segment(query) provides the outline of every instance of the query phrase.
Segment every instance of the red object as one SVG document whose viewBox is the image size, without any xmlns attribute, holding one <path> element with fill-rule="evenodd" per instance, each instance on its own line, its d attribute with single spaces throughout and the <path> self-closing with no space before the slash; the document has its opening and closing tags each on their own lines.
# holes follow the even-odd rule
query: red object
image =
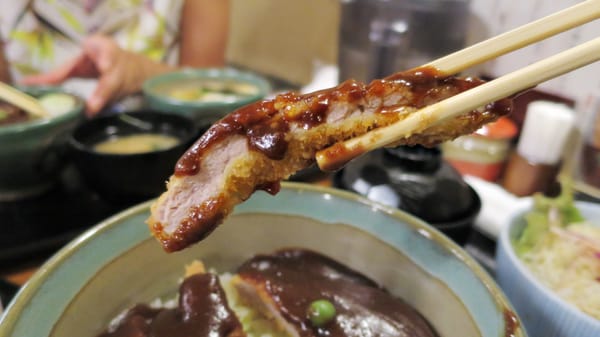
<svg viewBox="0 0 600 337">
<path fill-rule="evenodd" d="M 510 119 L 506 117 L 501 117 L 495 122 L 486 124 L 475 132 L 456 141 L 447 147 L 446 159 L 457 171 L 463 175 L 473 175 L 489 181 L 496 181 L 502 174 L 508 154 L 510 150 L 512 139 L 517 135 L 518 129 L 515 123 Z"/>
<path fill-rule="evenodd" d="M 506 117 L 501 117 L 496 121 L 485 125 L 476 131 L 475 134 L 488 138 L 493 139 L 511 139 L 516 135 L 518 130 L 516 124 L 510 119 Z"/>
</svg>

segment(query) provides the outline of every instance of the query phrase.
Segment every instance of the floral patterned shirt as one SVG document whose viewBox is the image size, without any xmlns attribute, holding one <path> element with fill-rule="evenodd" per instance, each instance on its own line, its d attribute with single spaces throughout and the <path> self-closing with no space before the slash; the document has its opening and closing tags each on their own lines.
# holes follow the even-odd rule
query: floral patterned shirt
<svg viewBox="0 0 600 337">
<path fill-rule="evenodd" d="M 100 33 L 112 36 L 122 48 L 141 53 L 155 60 L 173 63 L 177 58 L 177 44 L 179 32 L 179 20 L 183 0 L 13 0 L 0 2 L 0 35 L 3 40 L 5 55 L 10 64 L 13 78 L 17 80 L 24 76 L 49 71 L 60 65 L 78 54 L 82 40 L 91 34 Z"/>
</svg>

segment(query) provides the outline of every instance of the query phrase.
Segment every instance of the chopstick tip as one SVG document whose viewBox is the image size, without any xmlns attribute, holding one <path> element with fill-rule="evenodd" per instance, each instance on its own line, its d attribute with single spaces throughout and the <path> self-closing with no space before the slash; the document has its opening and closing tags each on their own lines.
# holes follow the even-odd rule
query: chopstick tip
<svg viewBox="0 0 600 337">
<path fill-rule="evenodd" d="M 358 146 L 350 148 L 343 142 L 339 142 L 329 147 L 317 152 L 315 157 L 317 164 L 322 171 L 327 171 L 329 172 L 336 171 L 342 168 L 349 162 L 355 158 L 367 152 L 362 146 Z"/>
</svg>

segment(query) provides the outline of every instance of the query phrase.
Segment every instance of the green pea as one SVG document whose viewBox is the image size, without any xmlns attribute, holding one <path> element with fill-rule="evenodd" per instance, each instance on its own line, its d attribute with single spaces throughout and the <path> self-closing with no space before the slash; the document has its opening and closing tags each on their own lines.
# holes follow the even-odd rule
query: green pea
<svg viewBox="0 0 600 337">
<path fill-rule="evenodd" d="M 317 327 L 321 327 L 333 320 L 336 314 L 336 310 L 333 304 L 329 301 L 325 299 L 321 299 L 312 302 L 309 306 L 307 311 L 307 315 L 313 326 Z"/>
</svg>

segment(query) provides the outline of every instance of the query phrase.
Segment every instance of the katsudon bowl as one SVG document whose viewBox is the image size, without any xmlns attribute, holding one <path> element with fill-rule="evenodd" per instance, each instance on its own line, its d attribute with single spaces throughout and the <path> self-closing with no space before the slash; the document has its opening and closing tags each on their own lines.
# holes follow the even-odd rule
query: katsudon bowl
<svg viewBox="0 0 600 337">
<path fill-rule="evenodd" d="M 52 257 L 31 279 L 11 302 L 0 323 L 0 337 L 19 336 L 94 336 L 103 331 L 114 317 L 134 304 L 173 297 L 183 276 L 185 265 L 196 259 L 220 273 L 231 272 L 245 260 L 258 253 L 268 253 L 282 247 L 299 247 L 311 249 L 333 258 L 361 272 L 381 284 L 393 294 L 402 298 L 425 317 L 441 337 L 500 336 L 525 336 L 518 319 L 506 298 L 488 274 L 455 243 L 425 223 L 405 213 L 340 190 L 295 183 L 284 183 L 278 195 L 272 196 L 260 191 L 235 209 L 234 213 L 205 240 L 181 252 L 166 254 L 150 234 L 144 222 L 149 214 L 150 202 L 141 204 L 102 222 L 77 238 Z"/>
</svg>

